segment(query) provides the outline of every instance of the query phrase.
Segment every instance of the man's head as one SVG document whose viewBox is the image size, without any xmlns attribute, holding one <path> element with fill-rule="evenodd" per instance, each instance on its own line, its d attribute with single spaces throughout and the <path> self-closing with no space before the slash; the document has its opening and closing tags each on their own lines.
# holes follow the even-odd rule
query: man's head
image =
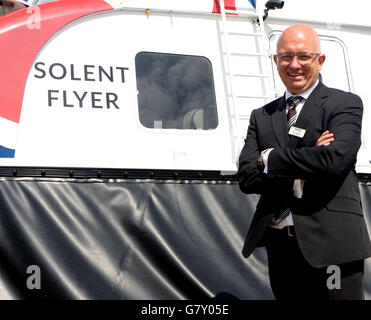
<svg viewBox="0 0 371 320">
<path fill-rule="evenodd" d="M 277 65 L 277 69 L 280 76 L 287 89 L 293 94 L 299 94 L 306 91 L 308 89 L 315 83 L 318 78 L 319 73 L 325 60 L 325 55 L 321 53 L 320 41 L 316 32 L 311 28 L 305 25 L 299 24 L 287 28 L 281 35 L 277 43 L 277 55 L 274 56 L 274 60 Z"/>
</svg>

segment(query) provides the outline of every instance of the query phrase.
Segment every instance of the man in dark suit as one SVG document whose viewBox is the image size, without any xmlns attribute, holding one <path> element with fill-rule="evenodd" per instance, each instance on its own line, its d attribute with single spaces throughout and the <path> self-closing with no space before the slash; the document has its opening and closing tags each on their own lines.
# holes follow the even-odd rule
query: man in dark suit
<svg viewBox="0 0 371 320">
<path fill-rule="evenodd" d="M 243 255 L 247 258 L 257 246 L 265 246 L 267 250 L 270 283 L 276 299 L 363 299 L 363 279 L 364 259 L 371 256 L 370 240 L 363 215 L 355 167 L 357 153 L 361 143 L 361 127 L 363 107 L 361 99 L 356 95 L 327 87 L 318 80 L 320 70 L 325 60 L 325 55 L 321 53 L 319 37 L 314 30 L 305 25 L 294 25 L 283 32 L 277 43 L 277 53 L 274 58 L 280 76 L 287 89 L 284 96 L 252 112 L 246 139 L 240 156 L 238 172 L 240 187 L 243 192 L 261 194 L 252 223 L 248 232 L 243 249 Z"/>
</svg>

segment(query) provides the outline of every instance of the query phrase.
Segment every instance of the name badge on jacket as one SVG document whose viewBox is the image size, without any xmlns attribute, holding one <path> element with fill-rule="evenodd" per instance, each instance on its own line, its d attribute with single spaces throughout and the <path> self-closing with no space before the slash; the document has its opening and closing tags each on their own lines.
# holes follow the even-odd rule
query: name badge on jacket
<svg viewBox="0 0 371 320">
<path fill-rule="evenodd" d="M 304 129 L 299 128 L 294 126 L 292 126 L 289 131 L 289 134 L 300 138 L 303 138 L 306 132 L 306 130 Z"/>
</svg>

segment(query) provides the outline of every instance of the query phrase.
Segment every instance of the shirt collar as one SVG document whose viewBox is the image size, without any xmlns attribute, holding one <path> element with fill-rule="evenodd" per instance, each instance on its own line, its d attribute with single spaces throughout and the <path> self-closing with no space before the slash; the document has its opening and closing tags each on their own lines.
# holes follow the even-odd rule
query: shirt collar
<svg viewBox="0 0 371 320">
<path fill-rule="evenodd" d="M 305 100 L 308 99 L 309 96 L 318 84 L 319 82 L 318 78 L 314 85 L 304 92 L 300 94 L 296 94 L 302 96 Z M 285 96 L 285 101 L 291 96 L 295 95 L 291 93 L 287 90 L 286 89 Z"/>
</svg>

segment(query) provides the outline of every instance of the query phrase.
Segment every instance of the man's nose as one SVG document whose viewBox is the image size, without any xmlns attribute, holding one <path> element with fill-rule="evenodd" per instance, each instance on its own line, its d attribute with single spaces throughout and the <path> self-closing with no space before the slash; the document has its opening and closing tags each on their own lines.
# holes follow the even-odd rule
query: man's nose
<svg viewBox="0 0 371 320">
<path fill-rule="evenodd" d="M 301 66 L 301 65 L 298 60 L 297 56 L 294 56 L 291 61 L 289 66 L 291 67 L 289 68 L 300 68 Z"/>
</svg>

